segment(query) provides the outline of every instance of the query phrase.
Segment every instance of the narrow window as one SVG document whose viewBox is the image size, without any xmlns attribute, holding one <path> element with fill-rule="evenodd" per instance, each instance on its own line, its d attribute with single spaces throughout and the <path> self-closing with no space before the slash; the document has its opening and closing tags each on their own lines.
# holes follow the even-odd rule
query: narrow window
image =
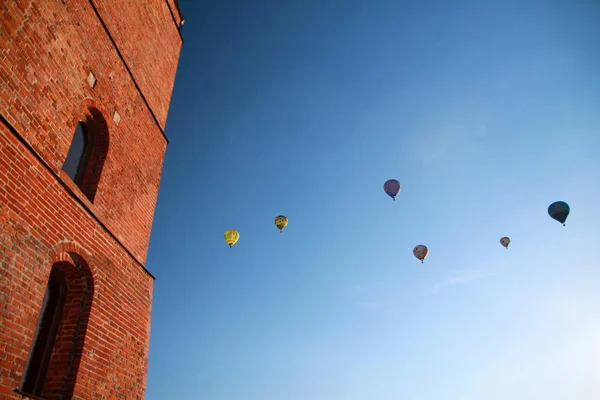
<svg viewBox="0 0 600 400">
<path fill-rule="evenodd" d="M 107 157 L 109 146 L 109 135 L 108 126 L 106 121 L 102 114 L 98 109 L 91 107 L 83 113 L 82 118 L 76 126 L 70 146 L 62 168 L 84 195 L 93 203 L 96 195 L 105 161 Z"/>
<path fill-rule="evenodd" d="M 85 124 L 80 121 L 77 125 L 70 148 L 65 161 L 63 165 L 63 169 L 79 187 L 80 186 L 85 172 L 84 157 L 88 143 L 88 139 Z"/>
<path fill-rule="evenodd" d="M 41 396 L 43 390 L 47 372 L 56 339 L 58 328 L 65 302 L 67 291 L 66 281 L 62 273 L 56 268 L 52 268 L 45 294 L 42 307 L 38 321 L 37 329 L 25 374 L 23 378 L 20 390 L 23 393 L 30 394 L 36 396 Z"/>
</svg>

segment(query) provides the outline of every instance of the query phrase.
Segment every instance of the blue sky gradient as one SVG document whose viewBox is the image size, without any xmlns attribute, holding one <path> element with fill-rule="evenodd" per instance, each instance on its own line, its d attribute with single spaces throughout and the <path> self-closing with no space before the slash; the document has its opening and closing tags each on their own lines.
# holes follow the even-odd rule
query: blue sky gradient
<svg viewBox="0 0 600 400">
<path fill-rule="evenodd" d="M 185 16 L 183 48 L 167 128 L 169 143 L 147 264 L 155 280 L 147 399 L 258 400 L 453 400 L 597 400 L 600 395 L 600 213 L 600 52 L 600 2 L 486 2 L 314 1 L 179 1 Z M 565 228 L 547 216 L 547 206 L 555 200 L 567 200 L 572 210 Z M 383 182 L 396 177 L 404 186 L 395 203 L 383 192 Z M 240 240 L 232 250 L 224 243 L 223 231 L 233 228 L 240 231 Z M 412 256 L 413 246 L 425 243 L 431 252 L 423 265 Z M 288 215 L 290 223 L 282 235 L 272 223 L 277 214 Z M 513 240 L 507 251 L 498 242 L 503 235 Z"/>
</svg>

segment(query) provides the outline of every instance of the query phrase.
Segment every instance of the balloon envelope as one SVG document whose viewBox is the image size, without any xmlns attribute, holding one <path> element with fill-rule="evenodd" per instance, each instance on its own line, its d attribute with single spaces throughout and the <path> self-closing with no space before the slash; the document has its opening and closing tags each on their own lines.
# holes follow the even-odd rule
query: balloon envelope
<svg viewBox="0 0 600 400">
<path fill-rule="evenodd" d="M 386 181 L 384 185 L 384 190 L 391 198 L 395 200 L 395 198 L 401 190 L 401 186 L 399 182 L 395 179 L 391 179 L 387 181 Z"/>
<path fill-rule="evenodd" d="M 286 216 L 280 215 L 276 217 L 274 221 L 276 226 L 282 232 L 285 227 L 286 227 L 288 223 L 288 219 Z"/>
<path fill-rule="evenodd" d="M 418 245 L 413 249 L 413 253 L 415 257 L 423 262 L 426 257 L 427 257 L 428 253 L 428 248 L 424 245 Z"/>
<path fill-rule="evenodd" d="M 500 240 L 500 244 L 506 248 L 508 248 L 508 247 L 510 243 L 510 239 L 507 237 L 502 237 Z"/>
<path fill-rule="evenodd" d="M 551 204 L 548 209 L 548 213 L 550 217 L 564 225 L 570 212 L 570 207 L 566 202 L 558 201 Z"/>
<path fill-rule="evenodd" d="M 227 244 L 231 247 L 236 244 L 239 239 L 239 235 L 238 231 L 234 230 L 228 230 L 224 233 L 224 237 Z"/>
</svg>

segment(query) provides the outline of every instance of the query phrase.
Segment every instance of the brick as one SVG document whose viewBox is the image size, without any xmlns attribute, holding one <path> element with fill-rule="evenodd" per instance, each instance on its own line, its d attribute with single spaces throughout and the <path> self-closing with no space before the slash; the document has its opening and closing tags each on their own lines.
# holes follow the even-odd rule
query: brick
<svg viewBox="0 0 600 400">
<path fill-rule="evenodd" d="M 0 7 L 0 114 L 9 124 L 0 123 L 0 395 L 2 399 L 21 399 L 13 390 L 19 385 L 29 356 L 48 279 L 53 266 L 63 271 L 68 283 L 68 293 L 43 393 L 45 399 L 143 399 L 145 394 L 153 283 L 153 277 L 144 269 L 167 141 L 163 135 L 182 42 L 177 26 L 183 18 L 175 0 L 146 0 L 142 2 L 109 0 L 7 0 Z M 97 170 L 90 169 L 78 187 L 62 169 L 78 121 L 83 118 L 102 128 L 105 152 L 92 153 Z"/>
</svg>

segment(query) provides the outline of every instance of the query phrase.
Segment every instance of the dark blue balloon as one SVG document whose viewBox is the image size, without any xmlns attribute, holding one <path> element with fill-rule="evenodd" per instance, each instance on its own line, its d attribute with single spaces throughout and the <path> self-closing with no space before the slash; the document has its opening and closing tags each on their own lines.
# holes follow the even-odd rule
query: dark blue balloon
<svg viewBox="0 0 600 400">
<path fill-rule="evenodd" d="M 566 202 L 558 201 L 551 204 L 548 209 L 548 213 L 550 217 L 564 225 L 570 212 L 570 207 Z"/>
<path fill-rule="evenodd" d="M 391 179 L 387 181 L 386 181 L 384 185 L 384 190 L 391 198 L 395 200 L 396 196 L 397 196 L 401 189 L 401 186 L 399 182 L 395 179 Z"/>
</svg>

